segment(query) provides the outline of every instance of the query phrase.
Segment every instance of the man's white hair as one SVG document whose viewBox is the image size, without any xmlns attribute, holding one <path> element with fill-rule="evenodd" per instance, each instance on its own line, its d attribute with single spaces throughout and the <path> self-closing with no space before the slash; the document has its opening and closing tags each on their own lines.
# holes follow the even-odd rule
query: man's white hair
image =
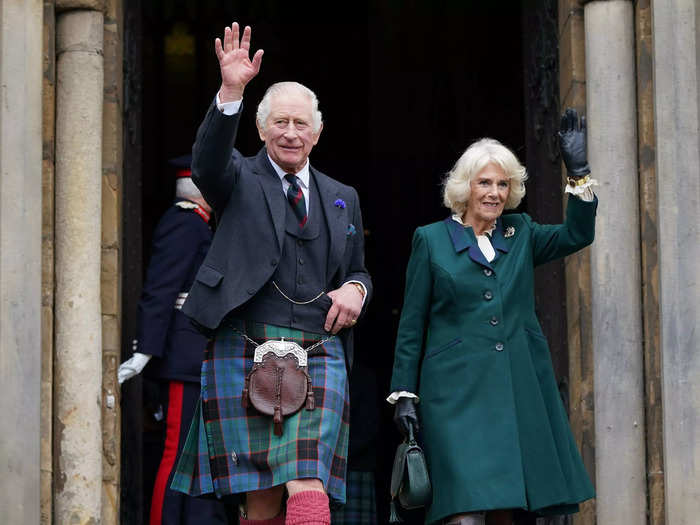
<svg viewBox="0 0 700 525">
<path fill-rule="evenodd" d="M 281 94 L 298 93 L 307 96 L 311 102 L 312 110 L 312 128 L 314 133 L 318 133 L 321 128 L 322 122 L 322 114 L 318 107 L 318 100 L 316 94 L 309 88 L 297 82 L 286 81 L 273 84 L 268 88 L 258 106 L 256 116 L 257 122 L 261 129 L 265 129 L 270 112 L 271 101 L 273 97 Z"/>
<path fill-rule="evenodd" d="M 176 197 L 181 198 L 192 200 L 199 199 L 203 199 L 202 194 L 194 183 L 190 177 L 186 177 L 176 179 L 176 186 L 175 191 Z"/>
</svg>

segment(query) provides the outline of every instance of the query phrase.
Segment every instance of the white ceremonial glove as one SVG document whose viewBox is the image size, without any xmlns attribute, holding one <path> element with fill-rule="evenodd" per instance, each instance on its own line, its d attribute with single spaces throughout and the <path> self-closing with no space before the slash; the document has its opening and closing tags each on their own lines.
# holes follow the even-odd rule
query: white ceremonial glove
<svg viewBox="0 0 700 525">
<path fill-rule="evenodd" d="M 125 381 L 140 373 L 152 357 L 151 355 L 135 352 L 132 357 L 120 365 L 118 371 L 118 381 L 120 385 Z"/>
</svg>

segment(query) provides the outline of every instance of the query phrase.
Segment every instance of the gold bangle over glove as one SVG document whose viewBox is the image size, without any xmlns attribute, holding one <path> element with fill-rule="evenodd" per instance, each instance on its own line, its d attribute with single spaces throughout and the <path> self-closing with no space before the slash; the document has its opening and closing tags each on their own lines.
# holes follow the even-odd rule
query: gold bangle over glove
<svg viewBox="0 0 700 525">
<path fill-rule="evenodd" d="M 591 176 L 587 175 L 586 176 L 579 178 L 577 178 L 567 177 L 567 181 L 570 186 L 575 187 L 581 186 L 585 184 L 590 181 L 590 177 Z"/>
</svg>

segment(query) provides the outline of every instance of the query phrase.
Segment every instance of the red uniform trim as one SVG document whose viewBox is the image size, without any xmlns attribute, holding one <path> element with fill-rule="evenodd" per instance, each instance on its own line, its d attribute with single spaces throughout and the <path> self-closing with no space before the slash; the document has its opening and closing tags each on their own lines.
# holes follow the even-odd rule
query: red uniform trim
<svg viewBox="0 0 700 525">
<path fill-rule="evenodd" d="M 177 456 L 182 415 L 183 392 L 184 386 L 181 381 L 170 381 L 169 386 L 168 413 L 166 423 L 166 438 L 162 457 L 154 486 L 150 516 L 150 525 L 161 525 L 164 499 L 168 480 L 174 467 Z"/>
<path fill-rule="evenodd" d="M 208 223 L 210 219 L 210 214 L 208 213 L 199 206 L 196 208 L 194 208 L 195 213 L 197 213 L 204 221 Z"/>
</svg>

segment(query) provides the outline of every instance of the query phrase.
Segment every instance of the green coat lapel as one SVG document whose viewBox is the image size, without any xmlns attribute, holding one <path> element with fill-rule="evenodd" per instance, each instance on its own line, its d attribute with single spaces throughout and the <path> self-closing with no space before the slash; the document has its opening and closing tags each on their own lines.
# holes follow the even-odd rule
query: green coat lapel
<svg viewBox="0 0 700 525">
<path fill-rule="evenodd" d="M 470 258 L 476 263 L 486 268 L 494 270 L 492 265 L 496 263 L 501 254 L 509 252 L 509 241 L 505 238 L 503 230 L 504 228 L 502 217 L 497 220 L 496 227 L 491 238 L 491 242 L 495 250 L 495 259 L 490 263 L 487 261 L 478 245 L 473 229 L 469 226 L 464 226 L 448 216 L 444 221 L 447 227 L 449 235 L 456 253 L 459 253 L 466 250 Z"/>
<path fill-rule="evenodd" d="M 508 253 L 510 242 L 505 236 L 506 235 L 512 236 L 514 233 L 504 233 L 507 227 L 504 223 L 503 217 L 499 217 L 497 221 L 496 226 L 491 238 L 491 242 L 495 250 L 496 254 L 494 261 L 498 259 L 502 253 Z M 512 231 L 515 231 L 513 227 Z"/>
</svg>

